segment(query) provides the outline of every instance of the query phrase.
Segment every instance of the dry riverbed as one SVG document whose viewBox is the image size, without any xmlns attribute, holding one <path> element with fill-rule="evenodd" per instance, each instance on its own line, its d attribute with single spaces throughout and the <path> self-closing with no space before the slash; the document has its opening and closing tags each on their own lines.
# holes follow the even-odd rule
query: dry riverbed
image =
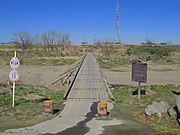
<svg viewBox="0 0 180 135">
<path fill-rule="evenodd" d="M 148 68 L 148 81 L 146 85 L 156 85 L 173 84 L 180 85 L 180 64 L 176 65 L 149 65 Z M 102 71 L 107 80 L 107 81 L 109 84 L 113 84 L 118 86 L 119 85 L 137 85 L 137 83 L 131 81 L 131 66 L 120 66 L 122 67 L 118 67 L 109 69 L 102 69 Z M 144 83 L 143 85 L 145 85 Z"/>
<path fill-rule="evenodd" d="M 20 77 L 19 83 L 21 84 L 30 85 L 40 86 L 44 86 L 48 87 L 52 82 L 59 78 L 60 74 L 68 68 L 70 66 L 20 66 L 18 70 Z M 180 85 L 180 64 L 176 65 L 155 65 L 157 66 L 149 65 L 148 68 L 148 81 L 147 85 L 158 84 L 156 85 L 169 84 L 173 84 Z M 131 66 L 122 66 L 118 67 L 109 69 L 102 69 L 103 74 L 106 78 L 108 83 L 110 84 L 129 85 L 136 85 L 137 83 L 131 81 Z M 9 82 L 8 75 L 11 70 L 9 66 L 0 66 L 0 82 Z"/>
</svg>

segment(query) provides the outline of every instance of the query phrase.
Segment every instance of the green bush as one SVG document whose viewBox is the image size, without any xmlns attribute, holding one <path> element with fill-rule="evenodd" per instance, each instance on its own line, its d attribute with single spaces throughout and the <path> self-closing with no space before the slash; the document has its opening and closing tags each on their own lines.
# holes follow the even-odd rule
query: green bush
<svg viewBox="0 0 180 135">
<path fill-rule="evenodd" d="M 112 59 L 108 59 L 101 57 L 102 58 L 98 58 L 98 62 L 99 62 L 101 68 L 108 69 L 109 68 L 118 66 L 123 65 L 129 65 L 130 64 L 130 60 L 126 58 L 116 57 Z"/>
<path fill-rule="evenodd" d="M 6 90 L 2 92 L 0 96 L 0 106 L 9 105 L 11 104 L 11 100 L 13 99 L 11 99 L 12 95 L 11 97 L 11 91 L 10 90 Z"/>
<path fill-rule="evenodd" d="M 150 61 L 163 60 L 168 60 L 170 57 L 173 51 L 174 53 L 175 49 L 173 47 L 167 46 L 133 46 L 135 47 L 130 47 L 127 49 L 127 53 L 128 55 L 132 55 L 136 57 L 141 60 L 145 61 L 149 61 L 152 60 Z"/>
<path fill-rule="evenodd" d="M 114 65 L 126 65 L 130 64 L 129 59 L 123 58 L 115 58 L 113 61 Z"/>
</svg>

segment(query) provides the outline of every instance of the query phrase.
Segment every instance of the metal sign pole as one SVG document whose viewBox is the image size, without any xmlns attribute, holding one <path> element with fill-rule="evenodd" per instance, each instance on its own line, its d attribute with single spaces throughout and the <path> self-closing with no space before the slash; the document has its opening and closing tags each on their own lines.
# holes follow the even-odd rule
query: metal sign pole
<svg viewBox="0 0 180 135">
<path fill-rule="evenodd" d="M 15 82 L 13 82 L 13 96 L 12 107 L 14 107 L 15 95 Z"/>
<path fill-rule="evenodd" d="M 15 95 L 15 82 L 13 82 L 13 100 L 12 107 L 14 107 Z M 14 57 L 16 57 L 16 50 L 14 53 Z"/>
<path fill-rule="evenodd" d="M 16 57 L 16 50 L 14 53 L 14 57 Z"/>
<path fill-rule="evenodd" d="M 15 95 L 15 82 L 13 82 L 13 100 L 12 107 L 14 107 Z M 14 57 L 16 57 L 16 50 L 14 53 Z"/>
<path fill-rule="evenodd" d="M 139 80 L 138 85 L 138 100 L 140 100 L 141 90 L 141 82 Z"/>
</svg>

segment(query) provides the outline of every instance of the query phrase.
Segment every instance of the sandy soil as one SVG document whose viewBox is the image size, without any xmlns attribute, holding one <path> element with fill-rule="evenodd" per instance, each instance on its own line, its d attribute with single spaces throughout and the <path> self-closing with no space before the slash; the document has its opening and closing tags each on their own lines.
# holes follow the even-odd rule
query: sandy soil
<svg viewBox="0 0 180 135">
<path fill-rule="evenodd" d="M 20 76 L 20 78 L 18 82 L 16 83 L 28 85 L 43 86 L 47 87 L 54 81 L 59 78 L 61 73 L 65 71 L 69 66 L 20 66 L 17 70 Z M 8 66 L 0 66 L 0 81 L 3 82 L 7 83 L 9 80 L 8 76 L 10 71 L 13 70 Z"/>
<path fill-rule="evenodd" d="M 150 65 L 149 67 L 148 65 L 148 80 L 147 84 L 142 84 L 145 85 L 150 85 L 155 84 L 159 85 L 168 84 L 173 84 L 180 85 L 180 65 L 170 65 L 154 66 Z M 118 67 L 110 69 L 102 69 L 103 74 L 106 78 L 108 83 L 111 84 L 115 85 L 113 86 L 126 85 L 137 85 L 137 82 L 132 82 L 131 79 L 131 66 L 121 66 L 123 67 Z"/>
<path fill-rule="evenodd" d="M 69 66 L 21 66 L 16 70 L 18 71 L 20 75 L 20 79 L 18 83 L 27 85 L 44 86 L 48 87 L 52 82 L 59 78 L 60 74 L 66 70 Z M 180 65 L 170 65 L 154 66 L 150 65 L 149 67 L 148 65 L 148 83 L 142 85 L 161 84 L 173 84 L 180 85 Z M 126 85 L 137 85 L 137 82 L 132 82 L 131 79 L 131 66 L 120 66 L 122 67 L 118 67 L 110 69 L 101 69 L 103 74 L 106 78 L 108 83 L 115 85 L 113 86 Z M 9 73 L 12 69 L 8 66 L 0 66 L 0 81 L 3 82 L 7 83 L 9 81 L 8 77 Z"/>
</svg>

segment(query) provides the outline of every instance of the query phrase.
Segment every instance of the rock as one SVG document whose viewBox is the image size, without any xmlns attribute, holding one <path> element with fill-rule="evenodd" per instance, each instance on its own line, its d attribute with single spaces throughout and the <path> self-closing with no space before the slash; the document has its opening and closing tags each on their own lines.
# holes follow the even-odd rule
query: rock
<svg viewBox="0 0 180 135">
<path fill-rule="evenodd" d="M 176 119 L 177 118 L 177 114 L 175 109 L 174 108 L 170 108 L 169 110 L 168 108 L 168 113 L 172 118 Z"/>
<path fill-rule="evenodd" d="M 178 110 L 180 113 L 180 96 L 179 95 L 175 95 L 175 99 Z"/>
<path fill-rule="evenodd" d="M 140 93 L 142 95 L 146 95 L 146 90 L 142 90 L 141 88 Z M 138 89 L 136 89 L 136 90 L 132 92 L 132 95 L 138 95 Z"/>
<path fill-rule="evenodd" d="M 172 91 L 174 95 L 177 107 L 178 111 L 179 113 L 180 111 L 180 92 L 178 92 L 174 90 L 172 90 Z"/>
<path fill-rule="evenodd" d="M 165 101 L 160 101 L 162 102 L 157 103 L 159 102 L 154 102 L 150 105 L 148 105 L 145 109 L 145 114 L 149 116 L 155 114 L 157 114 L 160 118 L 162 114 L 163 113 L 167 113 L 169 106 L 167 102 Z"/>
<path fill-rule="evenodd" d="M 3 111 L 3 107 L 0 107 L 0 115 Z"/>
</svg>

